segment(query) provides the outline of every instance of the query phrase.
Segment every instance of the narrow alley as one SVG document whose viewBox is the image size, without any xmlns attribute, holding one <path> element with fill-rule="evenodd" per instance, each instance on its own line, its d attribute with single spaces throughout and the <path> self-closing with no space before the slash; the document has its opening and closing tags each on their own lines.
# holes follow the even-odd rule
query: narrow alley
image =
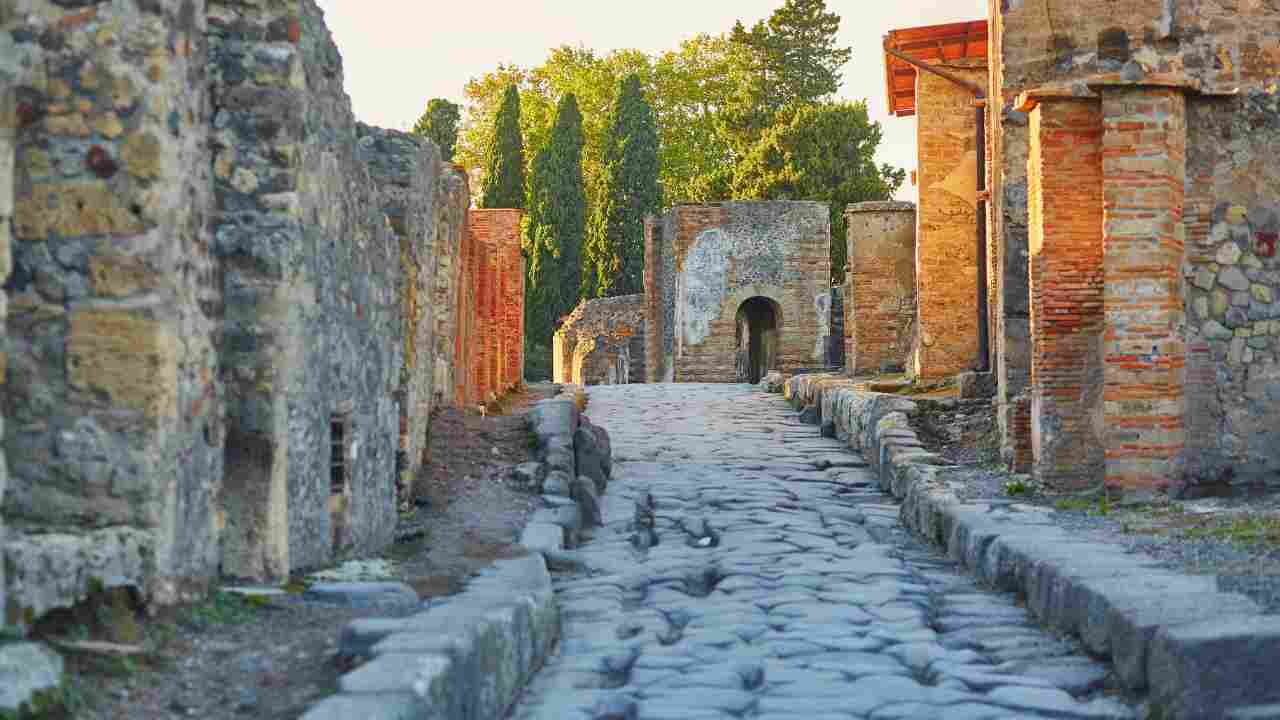
<svg viewBox="0 0 1280 720">
<path fill-rule="evenodd" d="M 705 718 L 1091 718 L 1134 717 L 1133 709 L 1111 691 L 1110 668 L 1035 626 L 1013 596 L 982 589 L 939 552 L 920 543 L 898 523 L 898 505 L 880 491 L 861 458 L 799 420 L 781 398 L 744 385 L 664 385 L 594 386 L 586 413 L 610 432 L 614 451 L 614 481 L 603 501 L 605 526 L 577 552 L 587 568 L 555 579 L 563 626 L 559 650 L 538 675 L 511 716 L 519 720 L 585 718 L 600 720 L 701 720 Z"/>
</svg>

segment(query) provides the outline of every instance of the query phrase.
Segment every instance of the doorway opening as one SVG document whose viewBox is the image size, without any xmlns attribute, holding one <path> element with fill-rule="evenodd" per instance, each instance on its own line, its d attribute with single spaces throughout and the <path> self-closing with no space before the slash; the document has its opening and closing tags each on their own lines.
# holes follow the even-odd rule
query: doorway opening
<svg viewBox="0 0 1280 720">
<path fill-rule="evenodd" d="M 777 345 L 781 314 L 775 302 L 762 296 L 757 296 L 748 299 L 741 304 L 736 315 L 737 363 L 737 374 L 740 382 L 757 383 L 775 366 Z"/>
</svg>

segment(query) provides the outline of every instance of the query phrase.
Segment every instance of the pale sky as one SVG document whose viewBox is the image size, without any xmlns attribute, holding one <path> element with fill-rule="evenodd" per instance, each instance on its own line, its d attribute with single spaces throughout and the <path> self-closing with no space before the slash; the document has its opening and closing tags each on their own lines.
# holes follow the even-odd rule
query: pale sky
<svg viewBox="0 0 1280 720">
<path fill-rule="evenodd" d="M 530 67 L 542 63 L 551 48 L 565 44 L 582 45 L 601 52 L 628 47 L 652 53 L 674 48 L 683 40 L 702 32 L 717 34 L 728 30 L 738 18 L 748 27 L 782 5 L 783 0 L 642 0 L 638 3 L 602 0 L 318 0 L 344 59 L 345 85 L 359 119 L 372 125 L 407 130 L 434 96 L 462 103 L 465 83 L 502 63 Z M 867 98 L 872 120 L 880 122 L 885 133 L 877 160 L 910 170 L 916 168 L 915 118 L 893 118 L 887 112 L 881 39 L 891 29 L 985 18 L 987 0 L 827 0 L 827 7 L 841 16 L 840 44 L 853 48 L 853 58 L 844 69 L 841 97 L 852 100 Z M 913 200 L 916 194 L 908 179 L 898 198 Z"/>
</svg>

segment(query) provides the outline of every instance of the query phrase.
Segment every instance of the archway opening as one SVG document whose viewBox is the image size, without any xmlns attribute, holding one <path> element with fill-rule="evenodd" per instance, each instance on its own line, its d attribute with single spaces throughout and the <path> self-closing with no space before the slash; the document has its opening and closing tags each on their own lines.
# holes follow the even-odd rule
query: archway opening
<svg viewBox="0 0 1280 720">
<path fill-rule="evenodd" d="M 737 374 L 740 382 L 757 383 L 775 366 L 780 314 L 775 303 L 768 298 L 757 296 L 746 300 L 739 306 L 736 316 L 737 362 Z"/>
</svg>

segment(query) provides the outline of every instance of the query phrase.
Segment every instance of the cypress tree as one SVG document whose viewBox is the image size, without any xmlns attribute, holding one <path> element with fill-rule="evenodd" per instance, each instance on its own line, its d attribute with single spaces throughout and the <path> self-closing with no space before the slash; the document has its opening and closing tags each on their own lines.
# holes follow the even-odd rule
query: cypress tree
<svg viewBox="0 0 1280 720">
<path fill-rule="evenodd" d="M 549 346 L 553 327 L 559 318 L 571 312 L 580 295 L 582 247 L 586 217 L 582 157 L 584 142 L 583 121 L 575 95 L 567 94 L 559 102 L 549 142 L 535 157 L 531 172 L 527 232 L 525 248 L 528 260 L 525 304 L 527 340 L 531 346 Z"/>
<path fill-rule="evenodd" d="M 523 143 L 520 126 L 520 98 L 517 86 L 511 85 L 506 90 L 503 102 L 495 116 L 495 133 L 489 156 L 488 172 L 485 178 L 480 206 L 484 208 L 521 209 L 525 207 L 524 163 Z"/>
<path fill-rule="evenodd" d="M 631 74 L 622 81 L 611 111 L 603 152 L 603 184 L 600 204 L 595 210 L 585 247 L 583 296 L 613 296 L 639 293 L 643 290 L 644 216 L 660 211 L 662 202 L 659 182 L 658 139 L 654 113 L 643 95 L 639 75 Z"/>
</svg>

